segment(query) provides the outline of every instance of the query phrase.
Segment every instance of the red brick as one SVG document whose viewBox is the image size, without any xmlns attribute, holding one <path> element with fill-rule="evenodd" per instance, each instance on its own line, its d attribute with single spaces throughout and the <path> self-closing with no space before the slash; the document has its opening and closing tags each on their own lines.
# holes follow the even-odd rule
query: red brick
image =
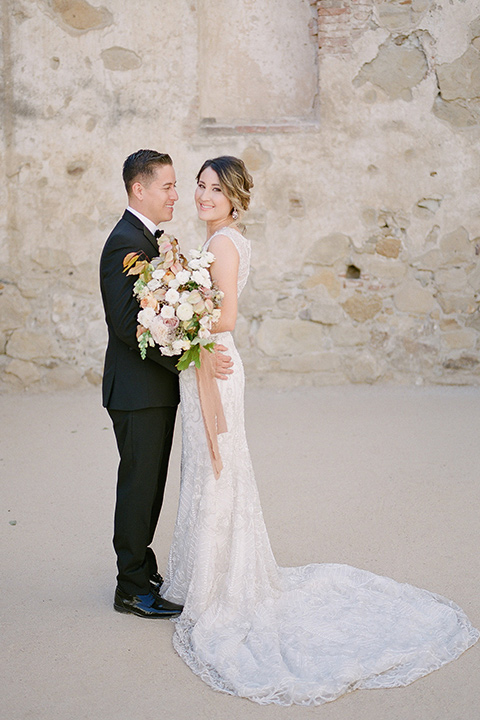
<svg viewBox="0 0 480 720">
<path fill-rule="evenodd" d="M 340 8 L 318 8 L 318 16 L 331 16 L 344 14 L 350 12 L 350 8 L 344 7 Z"/>
</svg>

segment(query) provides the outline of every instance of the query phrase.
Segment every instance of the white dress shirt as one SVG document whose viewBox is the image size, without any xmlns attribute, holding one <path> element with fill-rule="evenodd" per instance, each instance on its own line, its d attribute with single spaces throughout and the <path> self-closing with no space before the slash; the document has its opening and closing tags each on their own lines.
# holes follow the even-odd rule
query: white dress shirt
<svg viewBox="0 0 480 720">
<path fill-rule="evenodd" d="M 149 219 L 136 210 L 129 206 L 128 205 L 127 210 L 136 216 L 147 228 L 154 236 L 156 230 L 158 229 L 156 225 Z"/>
</svg>

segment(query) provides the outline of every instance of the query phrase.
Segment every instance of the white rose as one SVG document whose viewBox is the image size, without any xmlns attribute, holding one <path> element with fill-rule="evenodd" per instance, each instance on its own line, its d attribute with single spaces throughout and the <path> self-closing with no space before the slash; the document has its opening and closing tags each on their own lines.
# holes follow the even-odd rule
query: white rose
<svg viewBox="0 0 480 720">
<path fill-rule="evenodd" d="M 202 269 L 200 270 L 196 270 L 192 273 L 192 277 L 193 281 L 202 286 L 207 287 L 207 288 L 211 286 L 211 282 L 209 274 L 206 270 Z"/>
<path fill-rule="evenodd" d="M 208 316 L 206 315 L 202 317 L 199 322 L 202 327 L 207 328 L 209 329 L 211 326 L 211 318 Z"/>
<path fill-rule="evenodd" d="M 160 280 L 162 279 L 166 271 L 162 268 L 157 268 L 152 274 L 152 278 Z"/>
<path fill-rule="evenodd" d="M 151 324 L 150 329 L 151 334 L 156 343 L 160 346 L 164 346 L 168 343 L 171 334 L 171 330 L 168 326 L 164 325 L 161 317 L 157 315 L 155 319 Z"/>
<path fill-rule="evenodd" d="M 193 309 L 190 303 L 184 302 L 177 307 L 176 312 L 178 318 L 182 321 L 186 321 L 191 319 L 193 315 Z"/>
<path fill-rule="evenodd" d="M 193 270 L 197 270 L 201 267 L 200 260 L 201 259 L 196 259 L 194 258 L 188 262 L 188 267 L 192 269 Z"/>
<path fill-rule="evenodd" d="M 164 305 L 163 307 L 162 305 L 161 313 L 162 317 L 166 319 L 170 319 L 174 317 L 175 315 L 175 310 L 172 306 L 168 305 Z"/>
<path fill-rule="evenodd" d="M 188 301 L 190 296 L 190 292 L 188 291 L 184 291 L 180 294 L 179 301 L 181 303 L 189 302 Z"/>
<path fill-rule="evenodd" d="M 188 350 L 190 348 L 191 344 L 189 340 L 185 340 L 180 339 L 176 340 L 172 343 L 172 349 L 176 351 L 177 352 Z"/>
<path fill-rule="evenodd" d="M 169 281 L 168 286 L 173 289 L 178 290 L 179 285 L 180 285 L 179 281 L 175 278 L 173 278 L 173 279 Z"/>
<path fill-rule="evenodd" d="M 147 307 L 140 311 L 137 316 L 138 323 L 144 327 L 148 329 L 150 325 L 156 316 L 156 313 L 154 309 L 150 307 Z"/>
<path fill-rule="evenodd" d="M 162 284 L 159 279 L 155 278 L 152 277 L 152 281 L 151 279 L 147 284 L 148 289 L 153 292 L 154 291 L 159 288 Z"/>
<path fill-rule="evenodd" d="M 212 264 L 215 259 L 215 257 L 212 253 L 206 252 L 200 259 L 200 263 L 201 267 L 205 268 Z"/>
<path fill-rule="evenodd" d="M 210 333 L 208 329 L 201 327 L 198 333 L 198 336 L 203 339 L 206 339 L 210 337 Z"/>
<path fill-rule="evenodd" d="M 165 296 L 165 300 L 169 303 L 171 304 L 175 304 L 179 300 L 180 296 L 178 292 L 175 288 L 171 287 L 169 283 L 170 288 L 167 292 Z"/>
<path fill-rule="evenodd" d="M 187 270 L 182 270 L 178 272 L 176 276 L 176 280 L 178 280 L 179 284 L 184 284 L 190 280 L 190 272 Z"/>
</svg>

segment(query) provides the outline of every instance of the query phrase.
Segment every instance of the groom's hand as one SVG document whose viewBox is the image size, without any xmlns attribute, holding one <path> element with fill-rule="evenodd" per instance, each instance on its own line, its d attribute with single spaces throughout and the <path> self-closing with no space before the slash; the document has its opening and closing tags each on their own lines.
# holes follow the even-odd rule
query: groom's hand
<svg viewBox="0 0 480 720">
<path fill-rule="evenodd" d="M 226 380 L 229 374 L 233 373 L 233 362 L 230 356 L 225 354 L 227 349 L 224 345 L 216 344 L 214 348 L 215 378 Z"/>
</svg>

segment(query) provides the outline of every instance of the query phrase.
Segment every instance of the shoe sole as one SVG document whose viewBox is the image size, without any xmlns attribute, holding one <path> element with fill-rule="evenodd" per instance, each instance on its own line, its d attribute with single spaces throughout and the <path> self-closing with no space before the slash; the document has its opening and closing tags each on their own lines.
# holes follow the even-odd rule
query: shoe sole
<svg viewBox="0 0 480 720">
<path fill-rule="evenodd" d="M 114 603 L 113 606 L 115 611 L 124 614 L 131 614 L 138 617 L 150 619 L 169 619 L 174 617 L 178 617 L 181 613 L 175 613 L 163 615 L 156 615 L 142 614 L 138 613 L 131 609 L 126 608 L 123 606 L 118 605 Z"/>
</svg>

